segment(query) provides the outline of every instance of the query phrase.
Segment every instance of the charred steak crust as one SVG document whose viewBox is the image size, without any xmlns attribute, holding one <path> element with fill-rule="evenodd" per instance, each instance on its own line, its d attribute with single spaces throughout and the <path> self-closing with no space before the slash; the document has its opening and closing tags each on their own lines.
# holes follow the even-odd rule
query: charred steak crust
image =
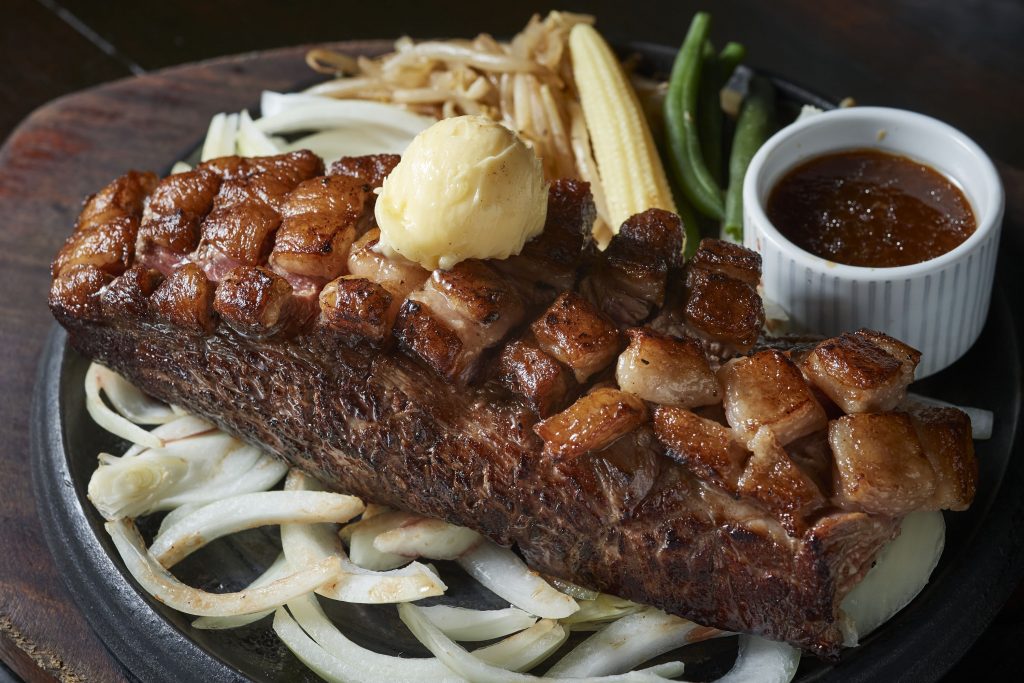
<svg viewBox="0 0 1024 683">
<path fill-rule="evenodd" d="M 345 265 L 332 250 L 305 249 L 303 237 L 319 244 L 330 225 L 289 233 L 288 248 L 309 258 L 273 261 L 274 233 L 262 230 L 295 204 L 287 193 L 271 200 L 250 188 L 251 199 L 185 198 L 192 223 L 203 223 L 221 205 L 222 245 L 247 244 L 243 216 L 261 207 L 259 263 L 201 242 L 192 253 L 155 253 L 122 226 L 144 214 L 142 198 L 157 186 L 151 175 L 129 174 L 89 200 L 78 226 L 90 239 L 70 238 L 54 263 L 49 305 L 76 350 L 120 372 L 153 396 L 186 407 L 246 440 L 267 448 L 338 490 L 475 529 L 503 545 L 516 545 L 533 569 L 658 607 L 710 626 L 785 640 L 823 656 L 836 656 L 841 646 L 838 603 L 900 527 L 898 516 L 871 511 L 895 503 L 882 484 L 868 496 L 836 484 L 822 419 L 826 387 L 807 388 L 800 372 L 814 377 L 805 355 L 756 355 L 786 370 L 788 379 L 814 418 L 794 422 L 747 359 L 724 360 L 750 349 L 764 315 L 755 291 L 760 260 L 740 247 L 709 241 L 683 270 L 676 256 L 654 255 L 648 268 L 631 242 L 603 256 L 580 234 L 594 206 L 584 183 L 554 181 L 546 234 L 558 250 L 532 248 L 492 268 L 482 262 L 431 277 L 400 257 L 365 250 L 375 238 L 369 194 L 397 158 L 349 158 L 332 166 L 332 175 L 356 178 L 363 184 L 311 181 L 322 169 L 302 152 L 270 158 L 213 160 L 200 168 L 229 182 L 272 177 L 302 193 L 304 215 L 337 215 L 351 249 Z M 973 495 L 976 467 L 960 416 L 916 412 L 904 431 L 884 433 L 886 439 L 916 440 L 943 484 L 926 506 L 963 507 Z M 678 245 L 681 226 L 673 215 L 647 211 L 622 226 L 626 241 Z M 860 454 L 834 419 L 831 425 L 845 483 L 880 465 Z M 657 398 L 650 374 L 635 374 L 653 358 L 680 358 L 669 399 Z M 881 353 L 916 363 L 890 338 L 864 333 L 876 346 L 866 357 L 892 365 Z M 615 326 L 645 324 L 660 331 L 630 331 L 629 362 L 615 363 L 627 331 Z M 761 381 L 759 402 L 735 398 L 739 381 Z M 572 312 L 555 335 L 545 325 L 570 303 Z M 210 194 L 209 182 L 160 185 Z M 737 431 L 727 418 L 761 410 Z M 737 291 L 740 299 L 716 311 L 714 302 Z M 607 257 L 630 266 L 611 278 Z M 851 381 L 838 369 L 827 376 L 831 386 Z M 362 218 L 331 208 L 364 206 Z M 153 213 L 171 212 L 165 191 Z M 490 362 L 495 371 L 469 372 L 477 364 Z M 707 403 L 725 395 L 727 409 Z M 900 390 L 886 382 L 886 401 Z M 530 285 L 534 272 L 550 276 Z"/>
</svg>

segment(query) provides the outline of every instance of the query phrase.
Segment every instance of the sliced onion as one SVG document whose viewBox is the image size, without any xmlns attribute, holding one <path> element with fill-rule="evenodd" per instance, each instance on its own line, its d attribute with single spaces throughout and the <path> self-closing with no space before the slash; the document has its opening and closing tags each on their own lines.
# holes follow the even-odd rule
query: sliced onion
<svg viewBox="0 0 1024 683">
<path fill-rule="evenodd" d="M 715 683 L 789 683 L 795 675 L 800 662 L 800 652 L 786 643 L 771 641 L 754 635 L 740 635 L 737 658 L 732 669 Z"/>
<path fill-rule="evenodd" d="M 281 544 L 291 566 L 306 566 L 327 557 L 335 557 L 342 563 L 342 571 L 337 581 L 321 587 L 317 592 L 324 597 L 347 602 L 367 604 L 378 604 L 410 601 L 443 594 L 447 587 L 431 569 L 415 561 L 403 568 L 384 572 L 366 570 L 354 564 L 346 555 L 332 524 L 282 524 L 281 529 Z M 320 483 L 297 470 L 291 470 L 285 484 L 286 492 L 321 489 Z"/>
<path fill-rule="evenodd" d="M 577 611 L 579 607 L 574 599 L 556 590 L 526 566 L 516 554 L 489 541 L 485 541 L 458 558 L 458 563 L 475 579 L 500 597 L 531 614 L 544 618 L 561 619 Z"/>
<path fill-rule="evenodd" d="M 276 458 L 219 431 L 211 430 L 189 437 L 168 440 L 162 448 L 145 449 L 130 457 L 115 458 L 107 455 L 101 459 L 102 466 L 94 472 L 89 484 L 89 497 L 105 517 L 112 519 L 123 516 L 132 517 L 175 508 L 187 504 L 206 504 L 239 494 L 264 491 L 275 485 L 287 471 L 287 466 Z M 165 425 L 177 425 L 188 417 Z"/>
<path fill-rule="evenodd" d="M 330 680 L 338 680 L 354 683 L 376 683 L 380 681 L 422 681 L 435 683 L 461 681 L 461 679 L 436 658 L 405 658 L 385 655 L 360 647 L 351 641 L 328 619 L 314 596 L 307 595 L 287 603 L 296 624 L 301 627 L 328 658 L 321 658 L 327 675 L 312 666 L 318 674 Z M 312 650 L 308 643 L 303 643 L 304 651 Z M 275 630 L 278 631 L 278 617 L 275 617 Z M 282 636 L 288 646 L 292 649 L 292 644 Z M 305 661 L 300 652 L 295 653 Z"/>
<path fill-rule="evenodd" d="M 473 651 L 472 656 L 492 666 L 511 671 L 522 672 L 528 671 L 547 659 L 560 649 L 569 637 L 569 632 L 556 621 L 544 619 L 531 626 L 512 635 L 497 643 Z"/>
<path fill-rule="evenodd" d="M 236 137 L 236 142 L 239 154 L 246 157 L 263 156 L 269 156 L 279 154 L 282 150 L 277 147 L 273 140 L 255 125 L 247 110 L 243 110 L 239 115 L 238 131 Z"/>
<path fill-rule="evenodd" d="M 211 120 L 201 152 L 201 161 L 205 162 L 218 157 L 234 155 L 235 151 L 235 142 L 238 126 L 239 116 L 235 114 L 218 113 Z"/>
<path fill-rule="evenodd" d="M 87 383 L 91 374 L 93 381 L 104 393 L 116 412 L 128 420 L 136 424 L 155 425 L 167 423 L 177 417 L 170 406 L 150 397 L 112 370 L 96 363 L 91 363 L 87 375 Z"/>
<path fill-rule="evenodd" d="M 409 557 L 424 557 L 437 560 L 452 560 L 457 559 L 483 542 L 483 537 L 475 531 L 434 519 L 421 518 L 415 521 L 382 533 L 374 539 L 373 545 L 380 552 Z"/>
<path fill-rule="evenodd" d="M 340 564 L 336 558 L 327 558 L 261 588 L 223 594 L 209 593 L 183 584 L 160 565 L 146 547 L 133 522 L 123 519 L 106 523 L 105 527 L 130 573 L 146 592 L 162 603 L 183 613 L 199 616 L 233 616 L 258 612 L 281 605 L 322 585 L 335 579 L 340 571 Z"/>
<path fill-rule="evenodd" d="M 536 622 L 537 618 L 517 608 L 510 608 L 494 610 L 479 610 L 439 605 L 422 608 L 423 614 L 448 637 L 457 641 L 480 641 L 503 637 L 528 628 Z"/>
<path fill-rule="evenodd" d="M 451 669 L 470 681 L 487 681 L 491 683 L 533 683 L 537 681 L 554 680 L 506 670 L 489 664 L 476 657 L 447 637 L 424 616 L 419 608 L 409 602 L 398 606 L 400 617 L 420 642 Z M 571 679 L 558 679 L 565 680 L 605 682 L 660 681 L 680 675 L 684 669 L 681 662 L 672 662 L 642 670 L 613 676 Z"/>
<path fill-rule="evenodd" d="M 640 612 L 623 617 L 591 636 L 560 659 L 546 674 L 553 678 L 565 678 L 606 675 L 625 672 L 650 659 L 683 646 L 722 634 L 716 629 L 708 629 L 689 621 L 652 608 L 646 608 Z"/>
<path fill-rule="evenodd" d="M 286 151 L 308 149 L 320 156 L 328 164 L 344 156 L 352 156 L 387 153 L 402 154 L 414 136 L 406 132 L 396 131 L 390 128 L 369 128 L 345 127 L 321 131 L 301 138 L 287 145 Z"/>
<path fill-rule="evenodd" d="M 344 100 L 317 97 L 316 101 L 303 101 L 269 116 L 265 115 L 254 123 L 265 134 L 278 134 L 329 129 L 347 126 L 358 128 L 384 128 L 414 136 L 437 121 L 432 118 L 419 115 L 397 106 L 362 100 Z"/>
<path fill-rule="evenodd" d="M 863 580 L 850 591 L 841 603 L 841 609 L 852 622 L 852 628 L 847 635 L 847 644 L 854 645 L 860 636 L 866 635 L 889 619 L 913 600 L 926 585 L 940 558 L 944 547 L 945 528 L 943 514 L 938 511 L 920 511 L 909 514 L 901 521 L 901 534 L 882 549 L 874 566 L 865 576 Z"/>
<path fill-rule="evenodd" d="M 184 161 L 177 161 L 171 168 L 169 175 L 174 175 L 187 172 L 192 170 L 192 166 Z"/>
<path fill-rule="evenodd" d="M 362 568 L 380 571 L 397 568 L 410 562 L 410 556 L 379 551 L 375 546 L 375 538 L 382 533 L 411 522 L 419 521 L 420 517 L 405 512 L 391 511 L 347 525 L 343 530 L 343 540 L 347 537 L 350 559 Z"/>
<path fill-rule="evenodd" d="M 994 413 L 988 410 L 966 406 L 961 406 L 937 399 L 912 393 L 908 393 L 906 398 L 930 406 L 955 408 L 967 414 L 970 420 L 973 440 L 986 440 L 991 438 L 994 426 Z"/>
<path fill-rule="evenodd" d="M 589 589 L 559 578 L 547 575 L 543 575 L 545 580 L 558 590 L 577 600 L 596 600 L 601 594 L 597 591 Z"/>
<path fill-rule="evenodd" d="M 578 600 L 579 610 L 568 617 L 561 620 L 562 624 L 571 625 L 573 630 L 595 630 L 610 622 L 643 609 L 643 605 L 608 594 L 601 593 L 593 600 Z"/>
<path fill-rule="evenodd" d="M 203 630 L 223 630 L 241 627 L 259 620 L 272 613 L 274 608 L 245 615 L 222 617 L 200 617 L 192 622 L 192 627 Z M 245 589 L 248 590 L 262 587 L 284 578 L 293 573 L 283 554 L 279 554 L 273 563 Z"/>
<path fill-rule="evenodd" d="M 157 532 L 157 536 L 165 532 L 183 519 L 203 506 L 203 504 L 188 503 L 175 508 L 169 511 L 162 520 Z"/>
<path fill-rule="evenodd" d="M 152 436 L 157 437 L 166 445 L 172 442 L 213 431 L 215 427 L 205 420 L 189 414 L 177 416 L 174 420 L 160 425 L 149 432 Z M 120 457 L 125 458 L 133 457 L 146 450 L 146 447 L 138 444 L 134 444 Z"/>
<path fill-rule="evenodd" d="M 247 529 L 273 524 L 331 522 L 345 522 L 361 512 L 364 506 L 358 498 L 334 493 L 304 491 L 270 491 L 244 494 L 206 505 L 186 516 L 154 539 L 150 551 L 162 565 L 169 568 L 193 552 L 219 537 Z M 296 563 L 296 567 L 309 566 Z"/>
<path fill-rule="evenodd" d="M 92 363 L 87 371 L 85 380 L 86 408 L 93 420 L 102 428 L 128 441 L 152 448 L 160 448 L 163 444 L 161 439 L 112 410 L 104 403 L 100 395 L 100 390 L 103 385 L 101 373 L 104 368 L 98 364 Z"/>
</svg>

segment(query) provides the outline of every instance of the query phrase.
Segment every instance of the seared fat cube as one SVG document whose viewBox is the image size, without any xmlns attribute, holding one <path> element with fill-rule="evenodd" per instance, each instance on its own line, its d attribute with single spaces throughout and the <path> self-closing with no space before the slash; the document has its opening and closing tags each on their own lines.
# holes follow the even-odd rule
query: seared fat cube
<svg viewBox="0 0 1024 683">
<path fill-rule="evenodd" d="M 215 195 L 220 188 L 221 178 L 210 170 L 200 168 L 166 177 L 158 183 L 146 205 L 136 244 L 137 255 L 144 264 L 169 275 L 182 260 L 198 246 L 200 235 L 200 223 L 212 208 Z"/>
<path fill-rule="evenodd" d="M 541 349 L 566 365 L 572 370 L 578 382 L 584 382 L 596 372 L 608 366 L 621 349 L 621 338 L 617 327 L 581 296 L 573 292 L 566 292 L 559 296 L 531 327 Z"/>
<path fill-rule="evenodd" d="M 379 346 L 389 339 L 396 312 L 392 294 L 381 285 L 364 278 L 349 276 L 335 279 L 324 286 L 319 295 L 320 315 L 321 324 L 344 335 L 352 344 L 364 341 Z"/>
<path fill-rule="evenodd" d="M 352 157 L 343 157 L 332 164 L 328 172 L 328 176 L 347 176 L 358 180 L 372 189 L 378 188 L 382 186 L 384 178 L 388 176 L 399 162 L 401 157 L 395 154 L 377 154 Z"/>
<path fill-rule="evenodd" d="M 647 401 L 666 405 L 693 407 L 712 404 L 721 400 L 720 387 L 700 344 L 696 340 L 676 338 L 660 334 L 647 328 L 626 330 L 630 341 L 627 349 L 619 356 L 616 367 L 616 381 L 621 389 L 636 394 Z"/>
<path fill-rule="evenodd" d="M 688 264 L 691 269 L 700 269 L 709 272 L 715 272 L 741 281 L 754 288 L 758 286 L 761 276 L 761 256 L 756 252 L 736 244 L 721 240 L 710 238 L 704 238 Z"/>
<path fill-rule="evenodd" d="M 63 271 L 75 266 L 88 265 L 114 276 L 122 274 L 131 264 L 134 258 L 136 238 L 145 199 L 158 183 L 155 174 L 131 171 L 118 178 L 87 200 L 73 232 L 67 239 L 51 265 L 51 276 L 55 278 Z"/>
<path fill-rule="evenodd" d="M 256 157 L 225 156 L 209 160 L 200 164 L 197 168 L 210 170 L 225 180 L 241 179 L 264 173 L 270 173 L 293 186 L 304 180 L 323 174 L 324 170 L 322 159 L 310 150 L 298 150 L 298 151 L 275 155 Z"/>
<path fill-rule="evenodd" d="M 305 181 L 296 187 L 287 198 L 280 211 L 283 217 L 270 258 L 270 266 L 308 277 L 330 279 L 342 274 L 345 270 L 350 248 L 356 236 L 357 225 L 364 213 L 370 193 L 365 183 L 347 176 L 325 176 Z"/>
<path fill-rule="evenodd" d="M 837 502 L 844 507 L 854 507 L 870 513 L 898 516 L 926 507 L 936 490 L 936 476 L 923 449 L 910 417 L 904 413 L 860 413 L 842 417 L 829 423 L 829 442 L 833 452 L 837 474 L 836 489 Z"/>
<path fill-rule="evenodd" d="M 262 337 L 271 335 L 285 326 L 291 313 L 292 287 L 283 277 L 263 267 L 239 266 L 228 273 L 220 282 L 214 297 L 214 309 L 229 325 L 241 334 L 253 337 Z"/>
<path fill-rule="evenodd" d="M 643 401 L 634 395 L 606 387 L 601 387 L 593 390 L 580 398 L 567 409 L 535 425 L 533 430 L 544 440 L 544 453 L 557 458 L 570 459 L 604 448 L 621 437 L 631 432 L 647 420 L 647 409 Z"/>
<path fill-rule="evenodd" d="M 713 483 L 735 495 L 738 489 L 740 479 L 750 454 L 735 438 L 731 429 L 713 420 L 703 418 L 683 408 L 660 406 L 654 410 L 653 421 L 655 435 L 667 448 L 667 455 L 685 466 L 696 476 L 706 481 Z"/>
<path fill-rule="evenodd" d="M 208 280 L 200 267 L 192 263 L 186 263 L 174 270 L 155 291 L 151 299 L 151 304 L 159 320 L 181 328 L 191 335 L 200 336 L 212 333 L 215 326 L 215 319 L 213 307 L 214 295 L 214 285 Z"/>
<path fill-rule="evenodd" d="M 761 427 L 750 442 L 750 447 L 753 452 L 738 483 L 739 494 L 757 500 L 769 509 L 778 514 L 789 531 L 797 534 L 802 533 L 805 528 L 802 520 L 811 512 L 826 505 L 826 500 L 811 477 L 792 460 L 783 448 L 773 430 L 767 427 Z"/>
<path fill-rule="evenodd" d="M 591 231 L 596 215 L 596 211 L 588 183 L 573 179 L 558 179 L 551 182 L 549 193 L 546 219 L 543 231 L 525 244 L 520 254 L 494 262 L 495 267 L 510 277 L 528 302 L 546 306 L 558 292 L 572 289 L 583 258 L 588 255 L 588 249 L 592 243 Z"/>
<path fill-rule="evenodd" d="M 452 380 L 469 381 L 475 372 L 482 352 L 500 342 L 525 315 L 524 306 L 516 291 L 498 272 L 482 261 L 471 259 L 459 263 L 449 270 L 436 270 L 421 288 L 411 293 L 400 311 L 395 328 L 395 334 L 404 347 L 414 353 L 436 371 Z M 417 339 L 418 334 L 427 335 L 424 339 Z"/>
<path fill-rule="evenodd" d="M 626 220 L 581 286 L 581 291 L 587 299 L 618 324 L 633 325 L 648 317 L 653 310 L 664 303 L 668 271 L 682 264 L 683 225 L 678 215 L 661 209 L 650 209 Z"/>
<path fill-rule="evenodd" d="M 912 380 L 920 354 L 910 347 L 881 333 L 862 330 L 853 334 L 845 333 L 818 343 L 799 365 L 809 380 L 847 413 L 882 412 L 894 409 L 905 397 L 907 387 Z"/>
<path fill-rule="evenodd" d="M 283 155 L 251 158 L 223 157 L 203 163 L 198 168 L 207 169 L 221 176 L 222 180 L 211 210 L 201 224 L 201 239 L 196 258 L 210 279 L 218 281 L 230 270 L 238 265 L 256 266 L 264 264 L 272 246 L 274 234 L 281 222 L 281 211 L 289 194 L 299 183 L 323 172 L 322 161 L 311 152 L 303 151 Z"/>
<path fill-rule="evenodd" d="M 687 269 L 685 285 L 684 319 L 687 326 L 693 333 L 710 342 L 723 344 L 740 352 L 746 352 L 754 345 L 764 325 L 764 313 L 762 301 L 756 291 L 745 282 L 718 272 L 711 272 L 697 268 Z"/>
<path fill-rule="evenodd" d="M 658 330 L 673 330 L 681 324 L 690 333 L 725 351 L 727 356 L 735 352 L 744 353 L 751 349 L 763 328 L 765 318 L 762 301 L 755 288 L 760 278 L 760 256 L 751 250 L 717 240 L 705 239 L 685 267 L 684 290 L 680 301 L 674 298 L 653 324 Z"/>
<path fill-rule="evenodd" d="M 511 392 L 521 397 L 540 417 L 544 418 L 563 408 L 570 391 L 577 385 L 568 369 L 548 354 L 541 350 L 533 338 L 512 341 L 503 349 L 499 361 L 499 381 Z"/>
<path fill-rule="evenodd" d="M 951 408 L 921 407 L 910 410 L 909 415 L 924 452 L 935 474 L 936 484 L 934 493 L 927 505 L 928 509 L 966 510 L 974 499 L 978 476 L 978 465 L 975 457 L 970 420 L 966 414 L 959 410 Z"/>
<path fill-rule="evenodd" d="M 724 405 L 727 420 L 741 441 L 749 445 L 761 427 L 769 427 L 782 445 L 825 427 L 827 422 L 824 410 L 814 397 L 798 368 L 781 352 L 770 350 L 760 352 L 748 357 L 733 359 L 719 369 L 718 378 L 725 392 Z"/>
</svg>

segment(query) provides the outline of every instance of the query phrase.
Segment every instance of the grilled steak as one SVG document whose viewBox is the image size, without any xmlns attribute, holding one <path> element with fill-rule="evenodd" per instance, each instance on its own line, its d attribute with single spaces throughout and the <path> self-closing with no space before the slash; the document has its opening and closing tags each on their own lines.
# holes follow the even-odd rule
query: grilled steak
<svg viewBox="0 0 1024 683">
<path fill-rule="evenodd" d="M 784 640 L 824 656 L 836 656 L 842 642 L 838 605 L 912 509 L 964 508 L 973 498 L 976 474 L 969 422 L 958 410 L 914 409 L 903 401 L 918 355 L 891 337 L 865 331 L 782 350 L 756 343 L 765 317 L 755 289 L 761 266 L 756 253 L 708 240 L 686 265 L 679 260 L 683 229 L 677 216 L 655 209 L 627 220 L 607 251 L 599 254 L 588 240 L 594 209 L 586 184 L 568 179 L 552 183 L 546 229 L 520 255 L 501 262 L 468 261 L 435 273 L 376 249 L 372 190 L 397 160 L 392 157 L 345 159 L 328 172 L 307 152 L 257 159 L 222 158 L 158 182 L 152 174 L 128 173 L 88 200 L 74 232 L 54 261 L 50 305 L 76 350 L 118 371 L 157 398 L 187 407 L 240 437 L 274 452 L 337 490 L 478 530 L 504 545 L 515 545 L 533 569 L 662 608 L 706 625 Z"/>
</svg>

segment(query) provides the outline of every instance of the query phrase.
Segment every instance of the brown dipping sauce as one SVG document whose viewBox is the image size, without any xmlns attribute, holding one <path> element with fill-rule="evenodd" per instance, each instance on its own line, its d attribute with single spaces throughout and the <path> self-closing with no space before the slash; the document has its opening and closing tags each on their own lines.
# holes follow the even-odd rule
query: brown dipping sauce
<svg viewBox="0 0 1024 683">
<path fill-rule="evenodd" d="M 966 240 L 976 229 L 975 216 L 963 192 L 946 177 L 933 169 L 902 156 L 870 149 L 856 149 L 816 157 L 792 169 L 774 186 L 767 203 L 767 217 L 780 232 L 799 247 L 820 257 L 842 264 L 871 267 L 891 267 L 919 263 L 948 252 Z"/>
</svg>

